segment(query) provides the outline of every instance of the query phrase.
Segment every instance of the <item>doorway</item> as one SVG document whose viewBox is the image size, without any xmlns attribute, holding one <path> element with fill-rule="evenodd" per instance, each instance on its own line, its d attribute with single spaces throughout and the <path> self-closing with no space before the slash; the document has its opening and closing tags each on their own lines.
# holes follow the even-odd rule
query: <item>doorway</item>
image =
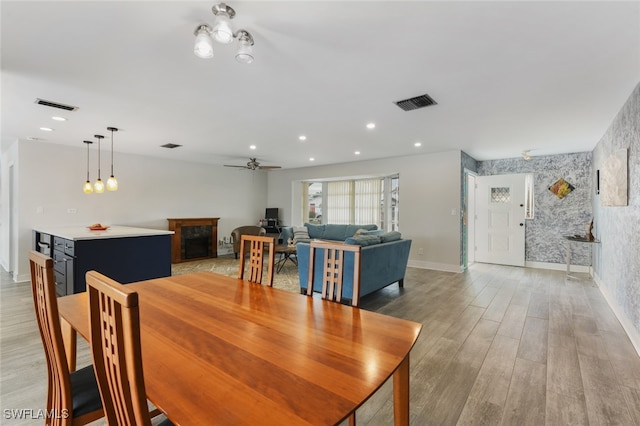
<svg viewBox="0 0 640 426">
<path fill-rule="evenodd" d="M 476 245 L 475 260 L 479 262 L 518 266 L 525 266 L 525 174 L 482 176 L 476 177 L 476 206 L 475 241 Z"/>
</svg>

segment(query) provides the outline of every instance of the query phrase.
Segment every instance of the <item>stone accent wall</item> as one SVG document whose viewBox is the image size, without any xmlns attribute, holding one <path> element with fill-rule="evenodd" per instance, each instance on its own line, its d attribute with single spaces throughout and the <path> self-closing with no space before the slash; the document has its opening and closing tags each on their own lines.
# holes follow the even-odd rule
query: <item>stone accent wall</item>
<svg viewBox="0 0 640 426">
<path fill-rule="evenodd" d="M 613 300 L 617 308 L 635 328 L 636 332 L 640 335 L 640 83 L 633 92 L 593 151 L 593 165 L 592 174 L 595 176 L 597 170 L 602 170 L 603 163 L 613 151 L 624 148 L 628 150 L 628 206 L 610 207 L 601 206 L 600 197 L 594 193 L 593 206 L 596 226 L 594 234 L 602 242 L 596 249 L 594 260 L 594 271 L 598 282 Z"/>
<path fill-rule="evenodd" d="M 534 174 L 534 219 L 527 220 L 525 226 L 525 261 L 566 264 L 566 247 L 563 235 L 585 234 L 585 226 L 592 218 L 592 196 L 593 180 L 591 174 L 592 168 L 591 164 L 592 156 L 591 152 L 543 156 L 535 156 L 535 151 L 532 151 L 532 159 L 527 161 L 520 157 L 507 159 L 482 161 L 478 161 L 478 172 L 480 176 L 530 173 Z M 571 263 L 575 265 L 591 265 L 590 244 L 573 244 Z M 561 200 L 547 188 L 562 177 L 576 188 Z"/>
</svg>

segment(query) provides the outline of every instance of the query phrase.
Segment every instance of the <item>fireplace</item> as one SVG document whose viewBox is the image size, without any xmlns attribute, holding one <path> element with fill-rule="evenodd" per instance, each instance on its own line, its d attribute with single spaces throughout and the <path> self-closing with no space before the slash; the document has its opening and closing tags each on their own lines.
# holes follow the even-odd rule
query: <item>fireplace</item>
<svg viewBox="0 0 640 426">
<path fill-rule="evenodd" d="M 172 263 L 178 263 L 188 261 L 217 257 L 217 223 L 219 218 L 168 218 L 169 230 L 174 231 L 172 238 Z"/>
</svg>

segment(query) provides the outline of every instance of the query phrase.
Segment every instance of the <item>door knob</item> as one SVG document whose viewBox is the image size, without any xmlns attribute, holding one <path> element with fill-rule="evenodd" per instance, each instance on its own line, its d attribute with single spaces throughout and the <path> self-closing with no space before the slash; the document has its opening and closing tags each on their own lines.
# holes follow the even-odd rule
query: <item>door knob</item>
<svg viewBox="0 0 640 426">
<path fill-rule="evenodd" d="M 524 205 L 522 204 L 520 204 L 520 207 L 524 207 Z"/>
<path fill-rule="evenodd" d="M 523 226 L 525 225 L 522 223 L 520 223 L 521 228 Z"/>
</svg>

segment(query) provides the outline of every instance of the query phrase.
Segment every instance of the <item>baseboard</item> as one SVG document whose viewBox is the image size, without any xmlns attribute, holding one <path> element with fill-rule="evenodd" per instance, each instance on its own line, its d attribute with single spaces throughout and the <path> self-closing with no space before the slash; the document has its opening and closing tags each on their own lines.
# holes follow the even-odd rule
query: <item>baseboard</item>
<svg viewBox="0 0 640 426">
<path fill-rule="evenodd" d="M 21 275 L 13 275 L 14 281 L 14 282 L 18 283 L 26 281 L 30 281 L 31 277 L 30 278 L 30 274 L 25 274 Z"/>
<path fill-rule="evenodd" d="M 533 268 L 537 269 L 558 270 L 566 271 L 567 265 L 565 264 L 544 262 L 526 261 L 525 263 L 525 267 Z M 583 273 L 587 273 L 591 274 L 591 267 L 582 265 L 571 265 L 571 272 Z"/>
<path fill-rule="evenodd" d="M 609 292 L 607 287 L 603 285 L 602 281 L 598 275 L 594 273 L 593 279 L 598 286 L 600 291 L 603 295 L 608 304 L 621 324 L 639 356 L 640 356 L 640 333 L 624 314 L 616 303 L 613 297 Z"/>
<path fill-rule="evenodd" d="M 461 273 L 463 270 L 460 265 L 455 265 L 424 261 L 408 260 L 408 266 L 423 269 L 428 269 L 441 271 L 448 272 Z"/>
</svg>

